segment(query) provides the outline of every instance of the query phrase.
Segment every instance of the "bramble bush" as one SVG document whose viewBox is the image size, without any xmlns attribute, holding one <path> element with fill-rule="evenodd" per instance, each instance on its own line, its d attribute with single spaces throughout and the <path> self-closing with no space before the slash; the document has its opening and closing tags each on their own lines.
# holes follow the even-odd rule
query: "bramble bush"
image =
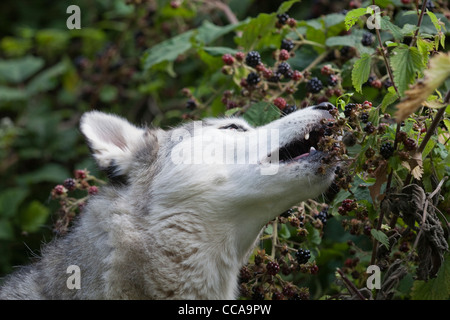
<svg viewBox="0 0 450 320">
<path fill-rule="evenodd" d="M 51 27 L 41 29 L 17 27 L 13 35 L 0 38 L 0 110 L 5 113 L 0 124 L 1 163 L 0 228 L 2 272 L 9 271 L 11 264 L 25 259 L 17 256 L 17 242 L 39 240 L 44 230 L 47 236 L 64 234 L 74 216 L 81 213 L 85 202 L 102 187 L 104 177 L 95 169 L 75 128 L 81 113 L 92 108 L 116 112 L 136 121 L 144 120 L 165 128 L 190 119 L 201 119 L 208 116 L 243 116 L 251 125 L 260 126 L 300 109 L 323 102 L 334 103 L 333 118 L 323 122 L 324 137 L 318 146 L 329 151 L 329 157 L 322 159 L 324 169 L 331 161 L 338 161 L 335 180 L 325 195 L 298 204 L 267 225 L 261 237 L 260 244 L 240 272 L 241 299 L 448 299 L 450 295 L 450 266 L 448 248 L 450 205 L 449 165 L 450 161 L 450 56 L 446 51 L 449 22 L 448 2 L 395 0 L 335 2 L 326 9 L 323 1 L 286 1 L 277 6 L 258 7 L 250 1 L 143 1 L 131 0 L 80 4 L 81 11 L 92 9 L 82 22 L 82 29 L 69 31 Z M 380 288 L 367 288 L 372 279 L 367 267 L 375 265 L 381 270 Z"/>
</svg>

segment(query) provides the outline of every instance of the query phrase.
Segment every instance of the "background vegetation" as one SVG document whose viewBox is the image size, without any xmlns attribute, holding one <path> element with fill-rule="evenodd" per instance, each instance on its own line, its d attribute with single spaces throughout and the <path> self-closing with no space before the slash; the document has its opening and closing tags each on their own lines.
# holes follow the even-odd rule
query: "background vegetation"
<svg viewBox="0 0 450 320">
<path fill-rule="evenodd" d="M 449 299 L 450 293 L 450 265 L 447 252 L 450 183 L 446 178 L 449 174 L 449 100 L 445 96 L 450 88 L 448 56 L 436 55 L 448 49 L 449 14 L 448 1 L 381 0 L 373 2 L 382 9 L 381 30 L 368 29 L 366 23 L 372 16 L 366 10 L 372 1 L 339 1 L 317 0 L 292 1 L 214 0 L 171 1 L 161 0 L 81 0 L 76 3 L 81 9 L 81 30 L 68 30 L 66 26 L 68 1 L 2 1 L 0 25 L 0 277 L 12 271 L 14 265 L 27 264 L 44 242 L 61 233 L 86 200 L 104 178 L 96 169 L 77 127 L 81 113 L 94 109 L 117 113 L 138 124 L 145 123 L 165 128 L 190 119 L 200 119 L 207 116 L 242 115 L 252 124 L 261 125 L 302 107 L 328 101 L 339 107 L 331 136 L 345 132 L 347 139 L 337 152 L 343 164 L 332 196 L 300 204 L 268 225 L 259 247 L 241 274 L 242 298 L 379 298 Z M 376 263 L 383 269 L 383 289 L 373 293 L 365 291 L 367 265 Z M 439 234 L 424 244 L 429 235 L 422 225 L 424 208 L 434 220 L 427 223 Z M 258 67 L 245 60 L 251 51 L 258 52 L 262 64 Z M 421 197 L 411 210 L 412 191 L 403 187 L 413 184 Z M 404 117 L 397 124 L 395 114 L 401 100 Z M 407 207 L 394 207 L 400 201 Z"/>
</svg>

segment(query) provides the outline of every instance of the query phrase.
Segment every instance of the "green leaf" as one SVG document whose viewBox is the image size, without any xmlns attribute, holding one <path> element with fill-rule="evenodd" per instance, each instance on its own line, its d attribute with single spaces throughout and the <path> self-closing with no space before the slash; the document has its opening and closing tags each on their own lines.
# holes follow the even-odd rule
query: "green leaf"
<svg viewBox="0 0 450 320">
<path fill-rule="evenodd" d="M 277 14 L 281 14 L 284 13 L 290 9 L 292 5 L 298 2 L 300 2 L 300 0 L 293 0 L 289 1 L 286 1 L 281 4 L 277 11 Z"/>
<path fill-rule="evenodd" d="M 27 99 L 28 96 L 25 90 L 16 88 L 12 88 L 3 86 L 0 86 L 0 103 L 3 102 L 7 102 Z M 0 110 L 1 108 L 1 103 L 0 105 Z"/>
<path fill-rule="evenodd" d="M 368 79 L 370 74 L 371 66 L 371 56 L 368 54 L 362 54 L 360 59 L 355 62 L 354 67 L 352 71 L 352 83 L 357 92 L 363 93 L 362 92 L 362 86 Z"/>
<path fill-rule="evenodd" d="M 194 30 L 190 30 L 186 32 L 167 40 L 160 43 L 145 51 L 142 58 L 143 68 L 145 70 L 149 70 L 151 67 L 164 61 L 174 61 L 181 54 L 185 52 L 191 48 L 192 44 L 190 40 L 194 34 Z"/>
<path fill-rule="evenodd" d="M 7 218 L 13 217 L 16 213 L 19 206 L 23 201 L 28 194 L 28 190 L 24 188 L 12 188 L 2 192 L 0 195 L 0 217 L 9 217 Z"/>
<path fill-rule="evenodd" d="M 70 176 L 70 172 L 63 166 L 58 164 L 50 163 L 41 167 L 41 168 L 26 174 L 23 174 L 17 177 L 17 183 L 21 185 L 32 184 L 36 184 L 42 182 L 48 182 L 59 183 L 65 179 Z"/>
<path fill-rule="evenodd" d="M 243 33 L 241 38 L 236 38 L 235 41 L 238 45 L 242 46 L 246 51 L 253 49 L 257 49 L 260 43 L 266 43 L 269 38 L 273 37 L 272 32 L 277 19 L 275 12 L 271 14 L 261 13 L 256 18 L 252 18 L 242 29 Z"/>
<path fill-rule="evenodd" d="M 209 44 L 226 34 L 236 29 L 241 25 L 245 23 L 245 21 L 240 23 L 223 26 L 219 26 L 215 25 L 207 20 L 205 20 L 201 26 L 197 30 L 197 34 L 195 38 L 199 43 L 205 44 Z"/>
<path fill-rule="evenodd" d="M 5 219 L 1 219 L 0 217 L 0 240 L 12 240 L 14 237 L 14 232 L 13 227 L 11 221 Z"/>
<path fill-rule="evenodd" d="M 362 16 L 366 14 L 367 10 L 366 8 L 359 8 L 351 10 L 346 14 L 345 19 L 345 25 L 347 30 L 349 30 L 360 18 Z"/>
<path fill-rule="evenodd" d="M 395 40 L 402 40 L 404 36 L 404 35 L 401 28 L 394 24 L 389 21 L 390 18 L 387 16 L 383 16 L 380 21 L 380 23 L 381 29 L 389 31 L 394 36 Z"/>
<path fill-rule="evenodd" d="M 20 219 L 20 223 L 23 230 L 29 232 L 34 232 L 38 230 L 41 226 L 45 224 L 46 220 L 49 215 L 50 211 L 47 207 L 40 203 L 40 202 L 36 200 L 31 202 L 25 210 L 21 212 Z"/>
<path fill-rule="evenodd" d="M 223 47 L 216 46 L 212 47 L 203 47 L 203 50 L 209 54 L 213 56 L 221 56 L 225 54 L 234 54 L 238 52 L 238 50 L 226 47 Z"/>
<path fill-rule="evenodd" d="M 415 281 L 412 290 L 411 296 L 412 300 L 448 300 L 450 297 L 450 256 L 448 253 L 444 258 L 444 262 L 437 274 L 436 278 L 428 280 L 427 282 L 423 281 Z"/>
<path fill-rule="evenodd" d="M 9 83 L 16 84 L 20 83 L 24 81 L 39 70 L 44 66 L 44 59 L 32 56 L 26 56 L 22 58 L 4 60 L 0 60 L 0 81 L 5 81 Z"/>
<path fill-rule="evenodd" d="M 440 21 L 438 19 L 435 14 L 427 9 L 427 14 L 430 18 L 432 23 L 438 32 L 441 32 L 442 28 L 441 24 L 440 26 Z"/>
<path fill-rule="evenodd" d="M 390 64 L 393 71 L 394 81 L 401 96 L 403 96 L 409 85 L 413 83 L 416 78 L 417 73 L 421 73 L 424 67 L 422 56 L 419 51 L 416 47 L 410 47 L 406 45 L 401 45 L 394 49 L 390 60 Z"/>
<path fill-rule="evenodd" d="M 258 127 L 256 126 L 261 126 L 269 123 L 279 118 L 280 114 L 279 109 L 271 103 L 262 101 L 254 104 L 244 113 L 243 118 L 247 121 L 252 125 Z"/>
<path fill-rule="evenodd" d="M 384 97 L 381 104 L 381 111 L 384 113 L 386 110 L 387 106 L 391 105 L 393 103 L 399 98 L 393 86 L 392 86 L 388 88 L 388 91 Z"/>
<path fill-rule="evenodd" d="M 57 64 L 43 71 L 33 78 L 30 82 L 27 87 L 27 92 L 31 95 L 36 93 L 53 89 L 58 83 L 55 78 L 63 74 L 68 69 L 68 65 L 66 61 L 62 61 Z"/>
<path fill-rule="evenodd" d="M 373 229 L 371 229 L 371 234 L 377 241 L 381 243 L 388 249 L 389 249 L 389 241 L 387 235 L 383 232 L 379 230 Z"/>
<path fill-rule="evenodd" d="M 281 238 L 288 239 L 291 237 L 291 233 L 290 233 L 289 229 L 286 224 L 282 224 L 280 230 L 278 234 Z"/>
</svg>

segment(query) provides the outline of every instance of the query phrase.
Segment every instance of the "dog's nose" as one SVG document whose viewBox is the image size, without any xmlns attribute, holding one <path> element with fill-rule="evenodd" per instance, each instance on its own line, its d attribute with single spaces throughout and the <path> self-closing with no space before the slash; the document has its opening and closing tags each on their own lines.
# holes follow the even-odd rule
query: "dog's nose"
<svg viewBox="0 0 450 320">
<path fill-rule="evenodd" d="M 319 104 L 315 106 L 314 105 L 314 109 L 324 110 L 329 111 L 336 108 L 332 103 L 327 102 L 323 102 Z"/>
</svg>

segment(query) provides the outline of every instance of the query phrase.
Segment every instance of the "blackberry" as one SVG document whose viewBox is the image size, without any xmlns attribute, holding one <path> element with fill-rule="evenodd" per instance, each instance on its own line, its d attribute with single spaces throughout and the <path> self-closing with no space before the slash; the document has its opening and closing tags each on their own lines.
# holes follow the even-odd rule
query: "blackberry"
<svg viewBox="0 0 450 320">
<path fill-rule="evenodd" d="M 292 215 L 293 211 L 292 207 L 291 209 L 290 209 L 286 211 L 279 216 L 286 218 L 287 218 Z"/>
<path fill-rule="evenodd" d="M 284 14 L 279 14 L 277 15 L 278 21 L 279 24 L 284 25 L 285 25 L 288 19 L 289 19 L 289 15 L 286 13 L 282 13 Z"/>
<path fill-rule="evenodd" d="M 432 11 L 433 11 L 433 10 L 435 7 L 434 3 L 430 0 L 427 0 L 426 7 L 427 10 Z"/>
<path fill-rule="evenodd" d="M 252 301 L 253 300 L 264 300 L 264 291 L 262 287 L 253 287 Z"/>
<path fill-rule="evenodd" d="M 336 86 L 338 82 L 338 77 L 334 75 L 329 75 L 328 80 L 328 85 L 332 87 Z"/>
<path fill-rule="evenodd" d="M 290 65 L 286 62 L 281 62 L 278 67 L 277 72 L 278 73 L 282 74 L 283 75 L 287 74 L 288 71 L 292 69 L 291 68 Z"/>
<path fill-rule="evenodd" d="M 411 151 L 416 149 L 417 148 L 417 144 L 415 140 L 411 138 L 408 138 L 403 142 L 406 150 Z"/>
<path fill-rule="evenodd" d="M 356 107 L 356 104 L 354 103 L 350 103 L 346 105 L 344 109 L 344 113 L 345 117 L 349 118 L 351 115 L 352 114 L 352 110 Z"/>
<path fill-rule="evenodd" d="M 197 104 L 193 99 L 189 99 L 186 103 L 186 108 L 190 110 L 194 110 L 197 106 Z"/>
<path fill-rule="evenodd" d="M 304 264 L 308 262 L 308 261 L 311 257 L 310 250 L 304 249 L 300 249 L 295 253 L 297 261 L 300 264 Z"/>
<path fill-rule="evenodd" d="M 310 79 L 306 85 L 306 88 L 307 92 L 313 93 L 317 93 L 321 91 L 323 87 L 322 81 L 317 78 L 318 77 L 314 77 Z"/>
<path fill-rule="evenodd" d="M 281 43 L 280 49 L 283 49 L 288 51 L 288 52 L 292 50 L 294 48 L 294 44 L 291 40 L 285 39 L 283 39 Z"/>
<path fill-rule="evenodd" d="M 389 79 L 387 79 L 383 84 L 386 89 L 392 86 L 393 86 L 393 84 L 391 80 Z"/>
<path fill-rule="evenodd" d="M 280 271 L 280 267 L 278 263 L 276 262 L 271 261 L 267 263 L 266 268 L 268 274 L 274 276 Z"/>
<path fill-rule="evenodd" d="M 261 57 L 258 51 L 250 51 L 247 55 L 245 61 L 246 64 L 251 67 L 255 67 L 261 63 Z"/>
<path fill-rule="evenodd" d="M 63 184 L 66 189 L 70 191 L 73 191 L 76 187 L 76 183 L 74 179 L 70 178 L 69 178 L 65 180 Z"/>
<path fill-rule="evenodd" d="M 282 75 L 280 73 L 276 72 L 276 73 L 272 75 L 272 76 L 267 79 L 270 82 L 274 82 L 276 83 L 280 81 Z"/>
<path fill-rule="evenodd" d="M 261 79 L 260 78 L 258 74 L 254 72 L 251 72 L 247 77 L 246 82 L 247 80 L 247 84 L 252 86 L 255 85 L 260 82 Z"/>
<path fill-rule="evenodd" d="M 366 112 L 364 112 L 360 114 L 360 120 L 364 123 L 368 123 L 369 118 L 369 114 Z"/>
<path fill-rule="evenodd" d="M 380 155 L 384 156 L 383 157 L 383 158 L 388 159 L 393 155 L 394 151 L 394 149 L 391 143 L 390 142 L 386 142 L 382 144 L 380 148 Z"/>
<path fill-rule="evenodd" d="M 370 32 L 365 32 L 362 37 L 362 38 L 361 42 L 363 46 L 369 46 L 373 44 L 374 37 L 373 36 Z"/>
<path fill-rule="evenodd" d="M 328 216 L 328 208 L 325 208 L 320 212 L 314 216 L 315 219 L 319 219 L 322 223 L 324 227 L 325 226 L 327 222 Z"/>
<path fill-rule="evenodd" d="M 295 105 L 286 105 L 285 109 L 282 111 L 283 115 L 285 115 L 295 112 L 297 110 L 297 106 Z"/>
<path fill-rule="evenodd" d="M 366 83 L 367 84 L 371 86 L 373 81 L 376 80 L 376 77 L 372 75 L 370 76 L 369 77 Z"/>
<path fill-rule="evenodd" d="M 371 134 L 374 133 L 376 129 L 374 125 L 370 122 L 367 122 L 365 127 L 363 128 L 364 132 L 369 133 L 367 134 Z"/>
</svg>

